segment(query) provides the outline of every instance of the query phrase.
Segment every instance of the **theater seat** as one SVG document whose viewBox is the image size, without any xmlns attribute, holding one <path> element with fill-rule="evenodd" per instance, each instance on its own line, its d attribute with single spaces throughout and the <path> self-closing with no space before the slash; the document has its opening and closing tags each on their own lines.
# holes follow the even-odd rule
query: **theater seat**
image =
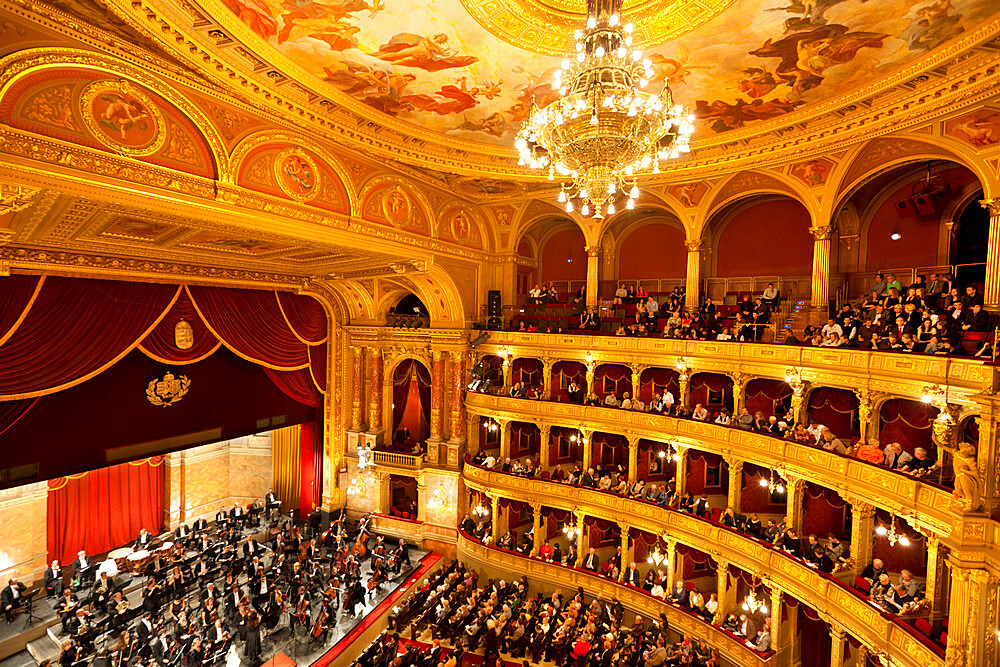
<svg viewBox="0 0 1000 667">
<path fill-rule="evenodd" d="M 866 595 L 870 593 L 871 586 L 867 580 L 859 576 L 855 578 L 854 583 L 854 587 L 859 590 L 865 593 Z"/>
<path fill-rule="evenodd" d="M 937 642 L 943 647 L 947 647 L 948 641 L 948 632 L 942 632 Z"/>
<path fill-rule="evenodd" d="M 929 638 L 930 638 L 932 629 L 930 623 L 926 619 L 922 618 L 917 618 L 915 621 L 915 628 L 922 634 Z"/>
<path fill-rule="evenodd" d="M 713 508 L 710 519 L 713 523 L 717 523 L 722 515 L 723 511 L 721 508 Z"/>
<path fill-rule="evenodd" d="M 544 479 L 548 479 L 550 478 L 550 474 L 549 471 L 543 471 L 541 474 L 541 478 Z"/>
</svg>

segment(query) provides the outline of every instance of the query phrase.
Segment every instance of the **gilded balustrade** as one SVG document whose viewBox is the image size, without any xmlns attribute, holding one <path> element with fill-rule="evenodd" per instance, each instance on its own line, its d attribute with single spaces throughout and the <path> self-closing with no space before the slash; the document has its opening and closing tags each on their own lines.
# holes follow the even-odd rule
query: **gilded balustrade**
<svg viewBox="0 0 1000 667">
<path fill-rule="evenodd" d="M 499 569 L 518 577 L 525 576 L 544 584 L 547 589 L 582 587 L 589 596 L 603 595 L 605 599 L 617 598 L 623 606 L 648 618 L 658 618 L 659 614 L 666 614 L 670 629 L 704 639 L 725 654 L 727 661 L 740 667 L 762 667 L 773 664 L 773 657 L 760 654 L 729 634 L 693 616 L 642 591 L 582 570 L 523 556 L 514 552 L 484 545 L 460 532 L 457 545 L 459 559 L 475 570 Z"/>
<path fill-rule="evenodd" d="M 691 341 L 670 339 L 513 332 L 491 332 L 490 340 L 477 348 L 480 353 L 498 355 L 503 347 L 511 358 L 549 358 L 555 361 L 583 361 L 589 351 L 595 364 L 622 364 L 627 366 L 639 362 L 646 367 L 674 368 L 681 358 L 692 373 L 711 372 L 733 375 L 741 373 L 750 377 L 783 379 L 789 368 L 801 369 L 801 381 L 825 386 L 884 393 L 891 396 L 919 400 L 928 384 L 948 385 L 948 402 L 967 407 L 976 407 L 971 396 L 994 384 L 994 370 L 979 359 L 877 352 L 854 349 L 840 349 L 722 341 Z"/>
<path fill-rule="evenodd" d="M 916 667 L 943 664 L 943 656 L 917 638 L 913 631 L 869 603 L 833 577 L 824 575 L 782 552 L 735 532 L 682 512 L 592 489 L 538 479 L 521 477 L 466 464 L 463 474 L 467 488 L 500 497 L 527 503 L 544 502 L 545 506 L 584 514 L 659 535 L 665 532 L 680 542 L 764 577 L 773 585 L 819 612 L 823 617 L 834 619 L 868 647 L 886 654 L 894 665 Z M 514 565 L 531 572 L 545 570 L 547 576 L 565 586 L 567 570 L 581 575 L 572 577 L 572 583 L 577 586 L 584 573 L 555 565 L 550 573 L 541 562 L 510 553 L 511 558 L 520 558 Z M 481 546 L 459 537 L 459 557 L 466 558 L 461 550 Z M 620 597 L 627 588 L 616 583 L 604 580 Z M 708 625 L 699 624 L 701 635 Z M 496 557 L 491 549 L 490 560 Z"/>
</svg>

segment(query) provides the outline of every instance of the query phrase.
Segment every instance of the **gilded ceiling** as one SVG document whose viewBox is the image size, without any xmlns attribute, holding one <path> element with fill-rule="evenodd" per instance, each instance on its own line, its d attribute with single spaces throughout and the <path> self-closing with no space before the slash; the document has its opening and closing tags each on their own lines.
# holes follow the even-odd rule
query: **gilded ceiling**
<svg viewBox="0 0 1000 667">
<path fill-rule="evenodd" d="M 552 99 L 551 74 L 561 59 L 538 52 L 555 51 L 552 40 L 515 17 L 540 13 L 533 0 L 506 0 L 486 4 L 469 0 L 425 0 L 419 5 L 398 0 L 210 0 L 223 3 L 263 40 L 312 76 L 386 114 L 457 138 L 507 145 L 534 101 L 543 105 Z M 978 25 L 997 10 L 996 0 L 746 0 L 733 4 L 722 1 L 696 3 L 703 11 L 693 15 L 694 3 L 676 2 L 677 17 L 664 16 L 663 2 L 626 3 L 648 40 L 679 35 L 646 51 L 656 75 L 649 85 L 653 91 L 667 83 L 695 112 L 701 124 L 695 133 L 704 136 L 745 127 L 824 101 L 873 82 Z M 571 35 L 575 4 L 569 2 L 557 30 Z"/>
</svg>

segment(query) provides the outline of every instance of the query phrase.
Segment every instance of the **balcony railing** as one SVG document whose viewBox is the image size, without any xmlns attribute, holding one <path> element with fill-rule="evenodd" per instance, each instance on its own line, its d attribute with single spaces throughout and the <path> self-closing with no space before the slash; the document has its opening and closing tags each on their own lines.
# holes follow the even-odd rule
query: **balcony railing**
<svg viewBox="0 0 1000 667">
<path fill-rule="evenodd" d="M 921 666 L 943 662 L 944 651 L 894 616 L 883 611 L 834 576 L 821 573 L 805 565 L 803 561 L 762 541 L 754 539 L 710 521 L 673 509 L 603 491 L 534 478 L 527 478 L 484 468 L 466 463 L 463 473 L 467 487 L 488 494 L 527 503 L 543 502 L 545 506 L 570 511 L 575 511 L 658 535 L 665 532 L 682 543 L 755 573 L 764 575 L 777 587 L 829 618 L 835 618 L 866 645 L 887 654 L 895 664 Z"/>
<path fill-rule="evenodd" d="M 660 442 L 671 441 L 684 446 L 745 461 L 813 482 L 842 494 L 891 511 L 933 531 L 941 538 L 962 533 L 963 516 L 953 511 L 952 492 L 945 487 L 863 461 L 765 434 L 688 419 L 680 419 L 658 414 L 486 395 L 469 392 L 466 398 L 466 406 L 470 414 L 533 423 L 540 426 L 583 427 L 602 432 L 619 433 Z"/>
<path fill-rule="evenodd" d="M 424 458 L 423 454 L 416 455 L 394 452 L 376 450 L 372 452 L 374 465 L 386 465 L 405 468 L 417 468 L 421 466 Z"/>
</svg>

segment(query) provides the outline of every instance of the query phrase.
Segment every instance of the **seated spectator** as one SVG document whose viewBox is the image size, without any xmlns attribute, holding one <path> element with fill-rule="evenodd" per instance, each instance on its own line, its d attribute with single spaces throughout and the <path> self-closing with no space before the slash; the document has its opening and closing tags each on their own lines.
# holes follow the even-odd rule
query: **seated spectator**
<svg viewBox="0 0 1000 667">
<path fill-rule="evenodd" d="M 913 602 L 913 597 L 907 593 L 906 586 L 900 585 L 895 585 L 884 597 L 884 605 L 886 609 L 893 613 L 899 614 L 903 612 L 908 605 Z"/>
<path fill-rule="evenodd" d="M 914 580 L 911 571 L 903 568 L 900 574 L 899 585 L 901 585 L 905 588 L 908 595 L 915 599 L 922 597 L 920 591 L 920 585 Z"/>
<path fill-rule="evenodd" d="M 989 331 L 989 316 L 980 303 L 973 303 L 970 310 L 967 313 L 961 328 L 962 332 L 981 333 Z"/>
<path fill-rule="evenodd" d="M 539 285 L 537 283 L 528 293 L 528 303 L 534 305 L 542 302 L 542 297 L 543 293 Z"/>
<path fill-rule="evenodd" d="M 572 379 L 566 389 L 570 403 L 581 403 L 583 398 L 583 391 L 577 383 Z"/>
<path fill-rule="evenodd" d="M 609 393 L 606 397 L 603 404 L 607 407 L 619 407 L 620 403 L 616 396 L 613 393 Z"/>
<path fill-rule="evenodd" d="M 745 430 L 752 430 L 754 423 L 754 419 L 750 414 L 746 407 L 742 407 L 738 416 L 736 417 L 735 422 L 736 427 Z"/>
<path fill-rule="evenodd" d="M 875 558 L 862 572 L 861 577 L 866 580 L 869 584 L 874 585 L 876 581 L 878 581 L 883 574 L 886 576 L 886 583 L 888 583 L 888 574 L 884 567 L 884 563 L 881 559 Z"/>
<path fill-rule="evenodd" d="M 701 405 L 703 404 L 697 403 L 692 414 L 692 418 L 699 421 L 706 421 L 709 415 L 708 410 Z"/>
<path fill-rule="evenodd" d="M 614 335 L 617 336 L 624 336 L 626 335 L 626 331 L 624 325 L 620 324 L 616 330 Z"/>
<path fill-rule="evenodd" d="M 900 443 L 889 443 L 884 450 L 884 459 L 883 464 L 890 469 L 899 469 L 909 463 L 913 458 L 909 453 L 904 451 Z"/>
<path fill-rule="evenodd" d="M 596 393 L 591 392 L 586 398 L 583 403 L 588 406 L 596 406 L 600 405 L 600 400 Z"/>
<path fill-rule="evenodd" d="M 912 457 L 913 458 L 898 466 L 899 471 L 917 474 L 922 474 L 932 468 L 935 463 L 935 459 L 931 457 L 925 448 L 921 447 L 916 447 Z"/>
<path fill-rule="evenodd" d="M 839 454 L 844 454 L 847 452 L 847 448 L 840 439 L 836 437 L 830 429 L 824 428 L 821 433 L 821 442 L 820 442 L 822 449 Z"/>
<path fill-rule="evenodd" d="M 848 555 L 846 547 L 835 534 L 831 533 L 828 536 L 828 542 L 825 548 L 825 553 L 834 564 L 846 562 Z"/>
<path fill-rule="evenodd" d="M 887 293 L 887 282 L 883 273 L 879 272 L 875 276 L 873 284 L 871 286 L 870 291 L 881 297 Z"/>
<path fill-rule="evenodd" d="M 719 425 L 728 426 L 730 422 L 730 417 L 728 409 L 724 408 L 718 413 L 715 419 L 714 423 Z"/>
<path fill-rule="evenodd" d="M 754 413 L 753 430 L 760 432 L 769 432 L 769 424 L 767 419 L 763 415 L 762 411 L 757 411 Z"/>
<path fill-rule="evenodd" d="M 611 302 L 611 307 L 622 305 L 624 305 L 624 300 L 628 295 L 628 291 L 624 283 L 620 283 L 614 294 L 614 297 Z"/>
<path fill-rule="evenodd" d="M 867 442 L 858 444 L 854 452 L 855 458 L 871 463 L 880 464 L 884 462 L 885 457 L 879 443 L 878 439 L 874 437 L 870 437 Z"/>
<path fill-rule="evenodd" d="M 630 394 L 628 392 L 624 392 L 622 400 L 618 407 L 624 410 L 630 410 L 632 407 L 632 402 L 630 398 Z"/>
</svg>

